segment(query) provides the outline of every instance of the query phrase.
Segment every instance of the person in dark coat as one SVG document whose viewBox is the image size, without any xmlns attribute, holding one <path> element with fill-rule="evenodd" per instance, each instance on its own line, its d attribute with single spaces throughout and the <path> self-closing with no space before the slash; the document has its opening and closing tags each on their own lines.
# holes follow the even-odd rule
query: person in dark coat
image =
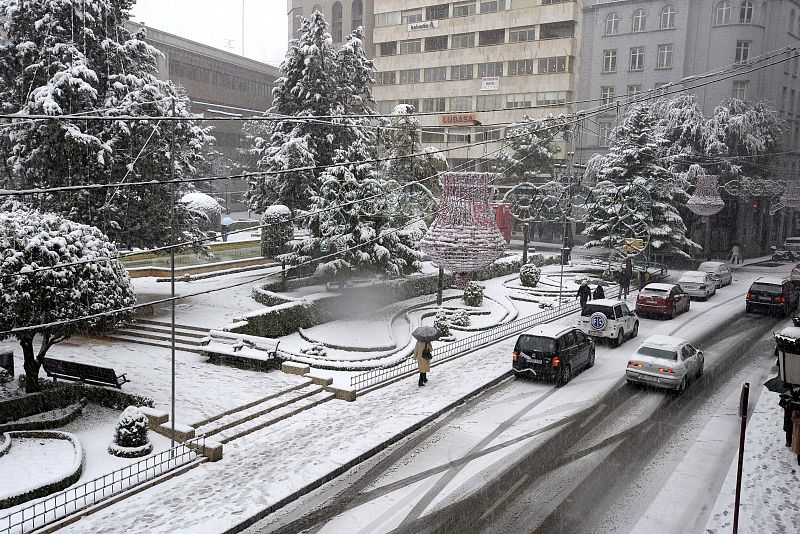
<svg viewBox="0 0 800 534">
<path fill-rule="evenodd" d="M 425 357 L 426 350 L 430 353 L 432 353 L 433 349 L 431 341 L 425 342 L 418 340 L 416 343 L 414 350 L 414 355 L 418 363 L 419 375 L 419 380 L 418 385 L 423 386 L 428 382 L 427 373 L 430 372 L 430 359 Z"/>
<path fill-rule="evenodd" d="M 593 293 L 593 298 L 594 300 L 603 299 L 605 298 L 604 290 L 601 284 L 598 284 L 596 288 Z"/>
<path fill-rule="evenodd" d="M 792 413 L 791 402 L 789 398 L 784 397 L 779 401 L 779 405 L 784 411 L 783 429 L 785 433 L 785 444 L 788 448 L 792 446 L 793 425 L 792 418 Z"/>
<path fill-rule="evenodd" d="M 580 304 L 581 310 L 585 309 L 587 303 L 591 298 L 592 292 L 588 284 L 588 281 L 584 280 L 579 288 L 577 292 L 576 298 L 580 299 Z"/>
</svg>

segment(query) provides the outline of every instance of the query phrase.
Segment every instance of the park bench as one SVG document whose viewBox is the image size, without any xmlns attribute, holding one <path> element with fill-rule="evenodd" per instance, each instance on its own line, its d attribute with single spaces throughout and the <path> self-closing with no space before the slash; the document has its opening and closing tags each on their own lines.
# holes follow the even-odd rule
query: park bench
<svg viewBox="0 0 800 534">
<path fill-rule="evenodd" d="M 118 376 L 113 369 L 75 362 L 48 358 L 44 358 L 43 367 L 47 375 L 55 380 L 59 378 L 67 380 L 79 381 L 84 383 L 96 385 L 106 385 L 118 388 L 129 381 L 124 374 Z"/>
</svg>

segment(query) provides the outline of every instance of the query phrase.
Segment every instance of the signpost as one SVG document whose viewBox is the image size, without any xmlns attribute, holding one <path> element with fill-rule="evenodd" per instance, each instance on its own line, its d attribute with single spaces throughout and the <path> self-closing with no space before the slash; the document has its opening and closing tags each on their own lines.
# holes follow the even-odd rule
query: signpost
<svg viewBox="0 0 800 534">
<path fill-rule="evenodd" d="M 733 534 L 738 534 L 738 526 L 741 486 L 742 472 L 743 468 L 744 450 L 749 399 L 749 383 L 742 384 L 738 414 L 741 420 L 740 425 L 739 456 L 738 456 L 736 485 L 733 524 Z"/>
</svg>

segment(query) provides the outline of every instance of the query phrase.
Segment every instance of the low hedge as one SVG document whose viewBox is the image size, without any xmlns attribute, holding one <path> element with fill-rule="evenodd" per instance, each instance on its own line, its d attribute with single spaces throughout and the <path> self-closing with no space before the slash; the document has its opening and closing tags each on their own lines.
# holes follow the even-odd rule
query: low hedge
<svg viewBox="0 0 800 534">
<path fill-rule="evenodd" d="M 84 397 L 81 402 L 68 405 L 71 409 L 63 417 L 56 417 L 49 419 L 35 421 L 15 422 L 0 424 L 0 432 L 19 431 L 27 431 L 46 430 L 58 428 L 66 425 L 75 420 L 82 413 L 86 400 Z"/>
</svg>

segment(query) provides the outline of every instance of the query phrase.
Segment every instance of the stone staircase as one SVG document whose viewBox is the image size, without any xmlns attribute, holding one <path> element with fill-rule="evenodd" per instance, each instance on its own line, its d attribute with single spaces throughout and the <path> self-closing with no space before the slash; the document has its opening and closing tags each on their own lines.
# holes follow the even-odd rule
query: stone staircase
<svg viewBox="0 0 800 534">
<path fill-rule="evenodd" d="M 335 398 L 335 394 L 324 390 L 324 384 L 315 383 L 312 379 L 291 388 L 271 395 L 204 420 L 191 425 L 195 430 L 195 436 L 203 436 L 224 444 L 270 426 L 292 416 Z"/>
<path fill-rule="evenodd" d="M 111 339 L 166 348 L 171 348 L 171 323 L 146 319 L 136 319 L 133 323 L 106 336 Z M 176 349 L 189 352 L 202 353 L 202 348 L 201 340 L 208 336 L 208 329 L 189 325 L 176 324 Z"/>
</svg>

